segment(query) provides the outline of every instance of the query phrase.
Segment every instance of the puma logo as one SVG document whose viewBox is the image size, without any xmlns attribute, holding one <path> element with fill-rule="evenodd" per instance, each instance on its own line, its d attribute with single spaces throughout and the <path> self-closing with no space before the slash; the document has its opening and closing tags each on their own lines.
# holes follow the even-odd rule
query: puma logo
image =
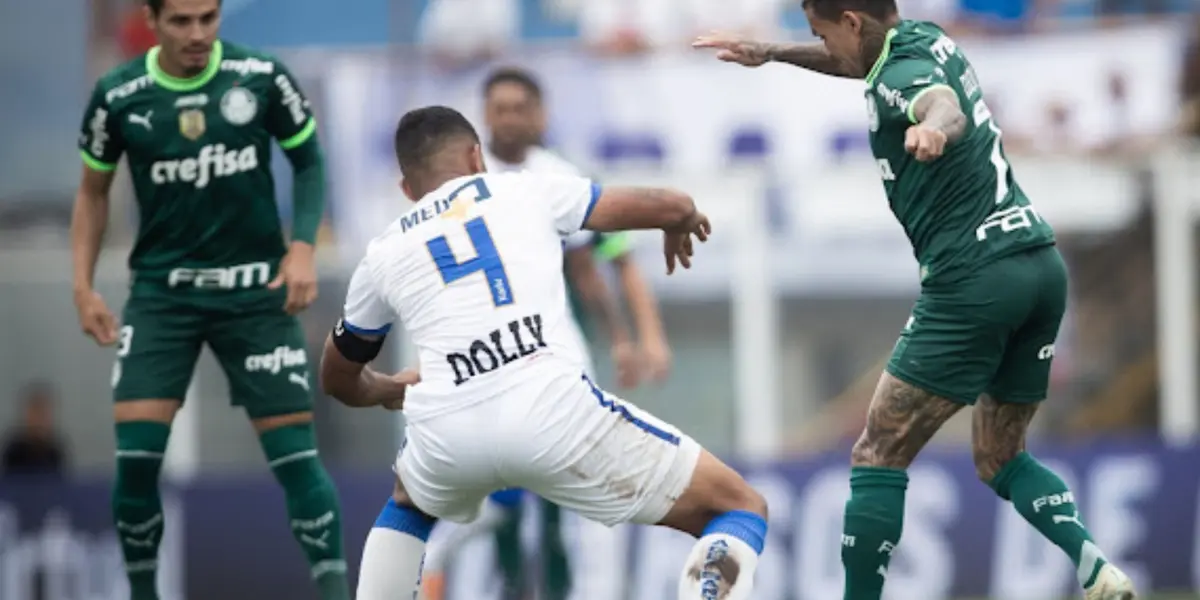
<svg viewBox="0 0 1200 600">
<path fill-rule="evenodd" d="M 128 117 L 130 123 L 133 124 L 142 125 L 148 131 L 152 131 L 152 124 L 150 120 L 153 114 L 153 110 L 145 112 L 145 116 L 131 113 Z"/>
<path fill-rule="evenodd" d="M 294 372 L 288 374 L 288 381 L 302 387 L 306 391 L 310 391 L 309 383 L 306 374 L 304 375 Z"/>
<path fill-rule="evenodd" d="M 330 537 L 330 530 L 326 530 L 318 537 L 314 537 L 304 533 L 299 534 L 299 538 L 302 543 L 324 550 L 328 550 L 328 544 L 326 540 Z"/>
<path fill-rule="evenodd" d="M 1077 509 L 1072 516 L 1063 515 L 1052 515 L 1052 520 L 1054 524 L 1069 523 L 1073 523 L 1077 525 L 1082 529 L 1085 528 L 1081 521 L 1079 512 Z"/>
</svg>

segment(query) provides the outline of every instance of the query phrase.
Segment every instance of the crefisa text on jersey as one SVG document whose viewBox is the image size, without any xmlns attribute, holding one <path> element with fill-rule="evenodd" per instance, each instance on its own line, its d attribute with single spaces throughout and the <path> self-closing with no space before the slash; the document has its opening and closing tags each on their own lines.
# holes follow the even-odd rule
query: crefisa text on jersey
<svg viewBox="0 0 1200 600">
<path fill-rule="evenodd" d="M 508 323 L 506 327 L 494 330 L 483 339 L 474 340 L 464 352 L 447 353 L 446 358 L 455 373 L 455 386 L 461 385 L 475 377 L 498 369 L 530 355 L 547 346 L 543 336 L 543 323 L 541 314 L 534 314 Z M 523 330 L 529 334 L 528 338 L 523 337 Z"/>
</svg>

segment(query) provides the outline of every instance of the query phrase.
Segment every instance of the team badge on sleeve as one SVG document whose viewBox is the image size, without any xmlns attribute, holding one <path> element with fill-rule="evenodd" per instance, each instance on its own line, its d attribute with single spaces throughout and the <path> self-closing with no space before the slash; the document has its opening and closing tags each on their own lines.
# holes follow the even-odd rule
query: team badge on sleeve
<svg viewBox="0 0 1200 600">
<path fill-rule="evenodd" d="M 257 101 L 253 93 L 242 87 L 233 87 L 227 91 L 221 99 L 220 108 L 222 116 L 230 123 L 234 125 L 244 125 L 252 121 L 257 112 Z"/>
<path fill-rule="evenodd" d="M 186 138 L 194 141 L 200 138 L 206 132 L 206 122 L 204 112 L 196 109 L 183 110 L 179 115 L 179 119 L 180 133 Z"/>
</svg>

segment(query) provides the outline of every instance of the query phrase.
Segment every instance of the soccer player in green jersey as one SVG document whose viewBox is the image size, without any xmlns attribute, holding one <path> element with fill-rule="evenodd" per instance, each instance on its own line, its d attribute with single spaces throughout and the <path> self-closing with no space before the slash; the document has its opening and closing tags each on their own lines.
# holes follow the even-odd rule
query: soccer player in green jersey
<svg viewBox="0 0 1200 600">
<path fill-rule="evenodd" d="M 311 573 L 326 600 L 349 599 L 337 493 L 317 454 L 312 421 L 309 371 L 304 334 L 295 315 L 317 297 L 313 246 L 323 210 L 324 165 L 309 105 L 286 67 L 271 56 L 219 40 L 220 0 L 146 0 L 145 14 L 161 45 L 100 77 L 84 116 L 80 146 L 84 166 L 72 222 L 75 302 L 83 331 L 102 345 L 117 344 L 113 377 L 117 469 L 111 507 L 134 600 L 156 600 L 156 561 L 164 522 L 157 484 L 173 418 L 182 405 L 202 344 L 210 346 L 228 378 L 232 404 L 243 407 L 258 434 L 269 465 L 285 492 L 290 526 L 311 566 Z M 93 287 L 93 274 L 109 212 L 109 192 L 120 157 L 126 158 L 141 216 L 136 242 L 129 258 L 132 288 L 119 325 Z M 281 146 L 293 166 L 295 203 L 290 244 L 286 243 L 278 214 L 270 165 L 272 138 Z M 229 532 L 229 544 L 236 544 L 236 532 Z"/>
<path fill-rule="evenodd" d="M 852 449 L 851 497 L 846 506 L 842 542 L 846 600 L 880 600 L 891 554 L 900 540 L 908 466 L 936 431 L 964 406 L 973 405 L 973 453 L 978 475 L 1040 532 L 1072 558 L 1087 600 L 1130 600 L 1135 596 L 1130 580 L 1103 556 L 1080 517 L 1073 494 L 1059 477 L 1025 451 L 1026 430 L 1047 390 L 1054 344 L 1067 301 L 1067 274 L 1051 228 L 1040 216 L 1018 184 L 1003 151 L 1001 132 L 988 108 L 974 70 L 954 41 L 935 23 L 901 20 L 894 0 L 804 0 L 806 14 L 819 43 L 771 45 L 720 35 L 699 38 L 693 46 L 718 49 L 717 59 L 752 67 L 776 61 L 839 77 L 864 79 L 870 142 L 890 206 L 910 240 L 920 266 L 921 294 L 873 396 L 865 429 Z"/>
</svg>

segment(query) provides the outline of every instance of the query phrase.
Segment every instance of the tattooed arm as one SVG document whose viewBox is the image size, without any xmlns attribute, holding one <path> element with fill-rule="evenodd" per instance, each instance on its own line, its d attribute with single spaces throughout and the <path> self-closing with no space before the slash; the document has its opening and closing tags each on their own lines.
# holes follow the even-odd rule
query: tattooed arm
<svg viewBox="0 0 1200 600">
<path fill-rule="evenodd" d="M 912 120 L 927 128 L 934 129 L 945 134 L 947 142 L 954 142 L 962 136 L 966 129 L 967 119 L 960 106 L 957 94 L 949 87 L 942 85 L 936 85 L 920 92 L 912 104 L 910 116 Z"/>
<path fill-rule="evenodd" d="M 926 162 L 938 159 L 944 154 L 946 145 L 960 138 L 965 131 L 967 122 L 965 114 L 961 110 L 957 96 L 953 90 L 946 85 L 938 84 L 919 91 L 914 97 L 908 108 L 908 119 L 915 124 L 906 131 L 905 148 L 919 161 Z"/>
<path fill-rule="evenodd" d="M 717 50 L 716 58 L 723 61 L 736 63 L 748 67 L 756 67 L 771 62 L 776 62 L 789 64 L 831 76 L 851 78 L 858 77 L 845 64 L 831 56 L 822 43 L 772 43 L 749 41 L 721 35 L 699 37 L 691 44 L 695 48 L 712 48 Z"/>
<path fill-rule="evenodd" d="M 768 43 L 763 45 L 767 61 L 789 64 L 831 76 L 849 78 L 856 77 L 846 69 L 844 64 L 832 57 L 821 43 Z"/>
</svg>

